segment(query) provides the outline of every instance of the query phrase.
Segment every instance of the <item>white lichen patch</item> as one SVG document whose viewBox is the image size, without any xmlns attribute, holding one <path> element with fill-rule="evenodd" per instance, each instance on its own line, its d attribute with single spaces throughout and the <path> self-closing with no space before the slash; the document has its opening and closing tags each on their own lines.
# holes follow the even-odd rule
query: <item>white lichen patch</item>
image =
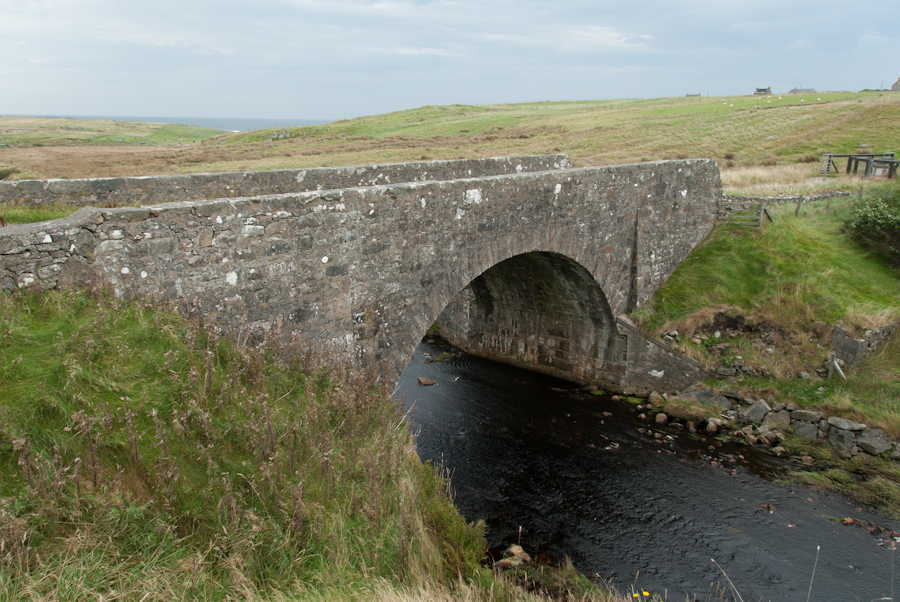
<svg viewBox="0 0 900 602">
<path fill-rule="evenodd" d="M 231 286 L 236 286 L 238 280 L 238 276 L 235 271 L 231 271 L 226 274 L 225 280 L 227 284 Z"/>
<path fill-rule="evenodd" d="M 265 229 L 263 226 L 253 225 L 247 225 L 242 228 L 242 236 L 245 238 L 257 237 L 261 237 L 265 235 Z"/>
<path fill-rule="evenodd" d="M 482 193 L 480 189 L 471 189 L 466 191 L 465 196 L 465 205 L 474 204 L 478 204 L 482 202 Z"/>
</svg>

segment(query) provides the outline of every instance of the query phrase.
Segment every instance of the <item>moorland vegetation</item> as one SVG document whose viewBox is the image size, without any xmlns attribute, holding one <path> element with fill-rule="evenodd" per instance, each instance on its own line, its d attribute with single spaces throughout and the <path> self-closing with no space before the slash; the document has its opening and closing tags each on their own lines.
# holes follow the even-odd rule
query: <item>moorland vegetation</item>
<svg viewBox="0 0 900 602">
<path fill-rule="evenodd" d="M 159 307 L 115 301 L 99 291 L 0 295 L 0 600 L 237 599 L 515 600 L 532 596 L 478 564 L 484 554 L 480 525 L 467 524 L 450 504 L 445 474 L 419 463 L 410 437 L 390 397 L 370 379 L 326 358 L 302 354 L 286 363 L 267 347 L 251 348 L 211 336 L 202 326 Z M 842 380 L 797 379 L 797 372 L 821 364 L 830 330 L 838 322 L 855 332 L 900 321 L 900 273 L 896 270 L 898 186 L 867 183 L 851 176 L 818 174 L 820 152 L 889 151 L 900 138 L 900 96 L 877 92 L 761 97 L 659 99 L 430 107 L 315 126 L 233 134 L 140 124 L 0 118 L 0 167 L 9 179 L 115 176 L 278 168 L 552 152 L 567 152 L 577 166 L 703 156 L 718 159 L 727 193 L 765 194 L 847 190 L 855 195 L 844 200 L 770 209 L 775 220 L 760 231 L 719 225 L 635 318 L 648 333 L 680 330 L 684 351 L 712 367 L 735 355 L 768 368 L 766 376 L 706 384 L 740 388 L 881 427 L 900 437 L 900 335 L 896 334 Z M 900 514 L 900 471 L 887 457 L 837 458 L 826 446 L 786 439 L 787 448 L 815 456 L 819 465 L 796 476 L 820 487 L 843 490 L 894 515 Z M 527 577 L 563 598 L 606 599 L 612 594 L 593 588 L 570 567 Z M 691 338 L 723 314 L 740 324 L 725 354 Z M 74 208 L 1 208 L 4 221 L 32 221 L 68 215 Z M 759 332 L 773 333 L 761 349 Z"/>
</svg>

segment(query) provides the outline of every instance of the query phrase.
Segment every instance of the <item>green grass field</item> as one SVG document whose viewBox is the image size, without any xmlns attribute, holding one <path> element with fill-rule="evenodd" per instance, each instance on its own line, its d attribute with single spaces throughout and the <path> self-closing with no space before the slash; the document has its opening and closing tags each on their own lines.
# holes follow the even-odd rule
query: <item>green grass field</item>
<svg viewBox="0 0 900 602">
<path fill-rule="evenodd" d="M 23 147 L 105 145 L 148 145 L 159 146 L 196 143 L 222 132 L 218 130 L 183 125 L 107 120 L 93 120 L 85 119 L 0 116 L 0 143 L 9 146 Z"/>
<path fill-rule="evenodd" d="M 691 157 L 712 157 L 720 163 L 726 188 L 733 192 L 805 191 L 842 186 L 839 179 L 816 179 L 821 152 L 849 153 L 866 148 L 879 152 L 894 150 L 900 138 L 900 94 L 885 92 L 828 92 L 805 96 L 797 95 L 603 100 L 475 106 L 461 105 L 431 106 L 304 127 L 291 127 L 232 134 L 175 126 L 105 122 L 83 124 L 84 132 L 72 131 L 67 119 L 55 121 L 0 117 L 0 164 L 21 170 L 13 178 L 85 177 L 369 164 L 402 161 L 560 152 L 569 154 L 576 166 L 600 165 Z M 46 162 L 47 153 L 28 152 L 37 144 L 52 146 L 62 149 Z M 127 150 L 143 144 L 140 154 Z M 171 144 L 199 141 L 179 148 Z"/>
</svg>

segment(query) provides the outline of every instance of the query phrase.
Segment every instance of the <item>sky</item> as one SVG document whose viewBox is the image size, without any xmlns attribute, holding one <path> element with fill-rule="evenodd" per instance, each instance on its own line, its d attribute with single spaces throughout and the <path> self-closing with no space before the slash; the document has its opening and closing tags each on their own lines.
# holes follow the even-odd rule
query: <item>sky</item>
<svg viewBox="0 0 900 602">
<path fill-rule="evenodd" d="M 437 104 L 488 104 L 537 101 L 683 96 L 688 93 L 717 96 L 749 94 L 757 87 L 771 87 L 776 94 L 799 86 L 820 91 L 890 87 L 900 76 L 900 3 L 896 0 L 676 0 L 593 0 L 71 0 L 0 0 L 0 115 L 117 115 L 318 119 L 350 118 Z"/>
</svg>

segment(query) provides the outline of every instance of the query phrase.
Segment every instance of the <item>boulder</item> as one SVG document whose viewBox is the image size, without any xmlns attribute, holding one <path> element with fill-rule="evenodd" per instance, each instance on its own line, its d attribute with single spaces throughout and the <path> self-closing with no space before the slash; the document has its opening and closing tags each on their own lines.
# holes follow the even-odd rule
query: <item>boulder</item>
<svg viewBox="0 0 900 602">
<path fill-rule="evenodd" d="M 716 406 L 726 411 L 733 408 L 732 402 L 728 397 L 728 391 L 725 395 L 721 395 L 711 390 L 702 389 L 700 390 L 684 391 L 678 396 L 682 399 L 693 401 L 706 405 Z"/>
<path fill-rule="evenodd" d="M 660 394 L 653 390 L 648 397 L 647 400 L 650 405 L 655 408 L 662 408 L 665 404 L 665 400 Z"/>
<path fill-rule="evenodd" d="M 867 426 L 864 424 L 859 423 L 840 417 L 833 416 L 828 418 L 828 423 L 833 427 L 844 430 L 857 432 L 866 430 Z"/>
<path fill-rule="evenodd" d="M 764 400 L 757 400 L 753 405 L 742 413 L 742 417 L 745 421 L 752 422 L 761 422 L 771 410 L 770 406 Z"/>
<path fill-rule="evenodd" d="M 791 412 L 791 417 L 792 421 L 807 422 L 805 423 L 816 424 L 822 419 L 822 414 L 819 412 L 808 410 L 795 410 Z"/>
<path fill-rule="evenodd" d="M 864 339 L 857 339 L 852 337 L 849 332 L 840 325 L 835 325 L 832 335 L 832 348 L 836 357 L 842 360 L 848 365 L 855 365 L 865 357 L 869 350 L 868 342 Z"/>
<path fill-rule="evenodd" d="M 819 430 L 816 425 L 803 422 L 796 422 L 791 425 L 795 435 L 800 438 L 807 441 L 815 441 L 819 435 Z"/>
<path fill-rule="evenodd" d="M 791 421 L 791 413 L 783 409 L 780 411 L 774 411 L 767 413 L 764 419 L 764 423 L 776 427 L 789 425 Z"/>
<path fill-rule="evenodd" d="M 520 545 L 512 545 L 506 550 L 506 554 L 520 559 L 526 563 L 530 563 L 533 559 L 524 550 Z"/>
<path fill-rule="evenodd" d="M 720 379 L 724 379 L 735 376 L 737 372 L 735 368 L 722 366 L 717 369 L 715 374 L 716 378 Z"/>
<path fill-rule="evenodd" d="M 658 413 L 655 418 L 655 422 L 658 424 L 666 424 L 668 421 L 668 416 L 664 413 Z"/>
<path fill-rule="evenodd" d="M 872 428 L 860 436 L 856 441 L 857 446 L 866 452 L 872 455 L 878 455 L 888 452 L 893 446 L 893 444 L 882 429 L 878 428 Z"/>
<path fill-rule="evenodd" d="M 842 429 L 832 425 L 828 433 L 828 438 L 829 442 L 839 454 L 845 457 L 849 457 L 855 455 L 857 448 L 855 441 L 855 434 L 853 431 Z"/>
</svg>

